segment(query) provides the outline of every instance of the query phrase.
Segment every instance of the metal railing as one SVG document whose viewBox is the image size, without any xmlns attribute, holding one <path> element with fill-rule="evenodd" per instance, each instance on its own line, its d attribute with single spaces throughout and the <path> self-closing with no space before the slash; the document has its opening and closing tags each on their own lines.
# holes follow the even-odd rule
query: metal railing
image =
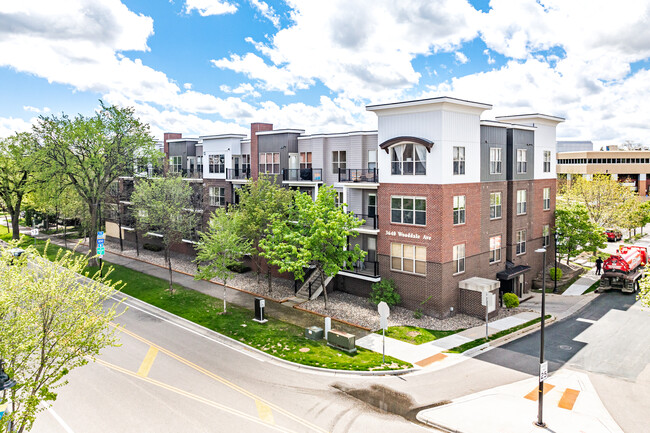
<svg viewBox="0 0 650 433">
<path fill-rule="evenodd" d="M 182 177 L 186 178 L 195 179 L 200 179 L 204 176 L 202 170 L 198 170 L 196 169 L 194 170 L 182 169 L 180 173 Z"/>
<path fill-rule="evenodd" d="M 291 181 L 298 182 L 302 181 L 309 182 L 317 182 L 322 181 L 322 169 L 306 168 L 302 169 L 282 169 L 282 177 L 283 181 Z"/>
<path fill-rule="evenodd" d="M 378 228 L 378 219 L 377 215 L 372 215 L 372 216 L 365 214 L 360 214 L 354 213 L 354 216 L 361 220 L 365 220 L 363 224 L 360 228 L 372 229 L 377 230 Z"/>
<path fill-rule="evenodd" d="M 339 169 L 339 182 L 363 182 L 378 183 L 378 169 Z"/>
<path fill-rule="evenodd" d="M 352 272 L 359 274 L 364 275 L 375 277 L 379 276 L 379 262 L 373 261 L 359 260 L 353 264 L 353 268 Z"/>
<path fill-rule="evenodd" d="M 248 169 L 244 170 L 239 168 L 234 168 L 236 169 L 227 169 L 226 178 L 226 179 L 231 180 L 245 180 L 250 178 L 251 177 L 250 173 L 250 169 Z"/>
</svg>

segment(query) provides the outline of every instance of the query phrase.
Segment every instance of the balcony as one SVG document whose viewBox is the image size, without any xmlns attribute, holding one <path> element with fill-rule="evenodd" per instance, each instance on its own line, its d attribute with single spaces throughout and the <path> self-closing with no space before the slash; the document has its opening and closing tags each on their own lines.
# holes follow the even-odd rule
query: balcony
<svg viewBox="0 0 650 433">
<path fill-rule="evenodd" d="M 339 182 L 359 182 L 378 183 L 378 169 L 339 169 Z"/>
<path fill-rule="evenodd" d="M 202 170 L 196 170 L 181 169 L 180 173 L 183 178 L 192 179 L 201 179 L 203 178 L 203 174 Z"/>
<path fill-rule="evenodd" d="M 359 219 L 364 221 L 363 225 L 359 227 L 358 228 L 370 230 L 378 230 L 378 219 L 377 215 L 372 215 L 372 216 L 365 214 L 356 214 L 356 213 L 353 215 Z"/>
<path fill-rule="evenodd" d="M 226 179 L 229 180 L 245 180 L 250 179 L 250 169 L 245 169 L 247 170 L 236 168 L 234 169 L 227 169 L 227 174 Z"/>
<path fill-rule="evenodd" d="M 282 169 L 282 180 L 290 182 L 322 182 L 322 169 L 306 168 L 302 169 Z"/>
<path fill-rule="evenodd" d="M 353 264 L 353 270 L 346 270 L 347 272 L 351 272 L 356 274 L 363 275 L 374 278 L 379 277 L 379 262 L 363 260 L 359 260 Z"/>
</svg>

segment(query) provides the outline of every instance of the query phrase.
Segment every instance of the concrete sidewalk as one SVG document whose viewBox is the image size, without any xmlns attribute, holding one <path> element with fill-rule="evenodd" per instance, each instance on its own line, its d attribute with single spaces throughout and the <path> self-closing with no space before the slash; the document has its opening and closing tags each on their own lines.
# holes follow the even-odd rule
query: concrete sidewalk
<svg viewBox="0 0 650 433">
<path fill-rule="evenodd" d="M 511 384 L 498 387 L 457 399 L 448 404 L 419 412 L 417 418 L 422 422 L 444 431 L 470 433 L 498 432 L 503 433 L 523 433 L 545 431 L 557 433 L 623 433 L 607 411 L 586 374 L 563 369 L 547 379 L 544 386 L 543 419 L 547 426 L 543 429 L 533 425 L 537 421 L 538 401 L 538 378 L 535 377 Z"/>
<path fill-rule="evenodd" d="M 485 324 L 464 331 L 423 344 L 415 345 L 385 336 L 385 354 L 411 363 L 422 368 L 432 366 L 448 357 L 444 351 L 474 340 L 485 337 Z M 531 312 L 524 312 L 515 315 L 494 321 L 489 323 L 488 330 L 489 335 L 523 324 L 538 317 L 539 313 Z M 383 335 L 371 333 L 357 340 L 357 346 L 382 353 L 383 348 Z"/>
</svg>

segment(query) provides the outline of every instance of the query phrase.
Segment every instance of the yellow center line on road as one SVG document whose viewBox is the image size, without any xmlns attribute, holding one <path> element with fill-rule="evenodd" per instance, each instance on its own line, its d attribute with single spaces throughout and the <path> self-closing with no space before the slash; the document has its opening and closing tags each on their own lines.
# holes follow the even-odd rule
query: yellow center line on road
<svg viewBox="0 0 650 433">
<path fill-rule="evenodd" d="M 269 407 L 302 425 L 314 431 L 322 433 L 329 433 L 328 431 L 316 425 L 297 416 L 283 408 L 256 395 L 247 390 L 208 370 L 146 339 L 133 332 L 128 330 L 123 325 L 110 324 L 122 332 L 152 347 L 156 348 L 161 352 L 203 374 L 256 401 L 263 403 Z"/>
<path fill-rule="evenodd" d="M 259 400 L 255 400 L 256 405 L 259 417 L 263 421 L 269 424 L 275 424 L 273 414 L 271 408 L 263 402 Z"/>
<path fill-rule="evenodd" d="M 137 374 L 143 377 L 147 377 L 159 350 L 156 347 L 150 346 L 148 351 L 143 361 L 138 370 Z"/>
<path fill-rule="evenodd" d="M 270 425 L 254 416 L 205 398 L 166 384 L 151 378 L 145 377 L 126 369 L 99 359 L 95 359 L 96 362 L 106 367 L 152 384 L 170 391 L 215 408 L 243 418 L 257 424 L 263 425 L 272 430 L 283 432 L 297 433 L 291 430 L 281 427 Z"/>
</svg>

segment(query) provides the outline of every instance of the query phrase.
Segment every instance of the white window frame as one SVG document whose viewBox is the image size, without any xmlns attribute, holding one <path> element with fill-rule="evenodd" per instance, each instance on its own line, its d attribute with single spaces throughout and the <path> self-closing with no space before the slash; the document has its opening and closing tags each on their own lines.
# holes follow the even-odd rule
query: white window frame
<svg viewBox="0 0 650 433">
<path fill-rule="evenodd" d="M 225 187 L 213 186 L 209 186 L 209 200 L 210 206 L 217 207 L 225 207 Z"/>
<path fill-rule="evenodd" d="M 465 243 L 459 244 L 453 246 L 453 254 L 454 268 L 455 270 L 454 275 L 460 274 L 465 272 Z"/>
<path fill-rule="evenodd" d="M 391 223 L 398 224 L 403 224 L 419 226 L 426 226 L 426 197 L 402 196 L 391 196 Z M 412 212 L 412 222 L 405 222 L 405 215 L 408 215 L 408 212 Z M 424 215 L 424 223 L 417 223 L 418 215 Z M 405 202 L 407 202 L 412 200 L 412 208 L 409 209 L 405 208 Z M 400 212 L 400 220 L 398 221 L 394 219 L 394 212 Z M 399 201 L 400 207 L 394 207 L 394 201 Z M 424 210 L 418 208 L 423 206 L 421 205 L 424 204 Z"/>
<path fill-rule="evenodd" d="M 466 197 L 463 195 L 459 196 L 453 196 L 453 225 L 461 225 L 465 224 L 466 220 Z"/>
<path fill-rule="evenodd" d="M 250 175 L 251 165 L 251 155 L 249 154 L 245 154 L 241 155 L 241 168 L 242 172 L 248 174 L 246 175 Z"/>
<path fill-rule="evenodd" d="M 391 243 L 390 269 L 393 271 L 402 272 L 417 275 L 426 276 L 426 268 L 427 264 L 426 259 L 426 247 L 417 245 L 395 243 Z M 413 261 L 413 271 L 404 270 L 404 261 Z M 424 273 L 416 272 L 419 262 L 424 268 Z M 400 266 L 399 268 L 394 266 L 396 261 L 393 259 L 398 259 Z M 424 259 L 418 259 L 418 251 L 422 253 Z M 405 257 L 405 252 L 410 250 L 411 257 Z M 400 255 L 394 255 L 397 250 Z"/>
<path fill-rule="evenodd" d="M 489 173 L 492 175 L 502 174 L 502 149 L 499 147 L 490 148 L 490 162 Z"/>
<path fill-rule="evenodd" d="M 517 149 L 517 173 L 519 174 L 523 174 L 527 173 L 527 149 Z"/>
<path fill-rule="evenodd" d="M 259 154 L 259 174 L 280 174 L 280 152 L 265 152 Z M 270 163 L 266 160 L 268 155 L 271 155 L 271 161 Z"/>
<path fill-rule="evenodd" d="M 300 152 L 299 155 L 300 165 L 300 169 L 311 169 L 313 160 L 312 159 L 312 153 L 311 151 L 308 151 L 304 152 Z"/>
<path fill-rule="evenodd" d="M 542 231 L 543 243 L 543 247 L 548 247 L 550 244 L 550 224 L 549 226 L 548 224 L 543 226 Z"/>
<path fill-rule="evenodd" d="M 420 144 L 414 143 L 402 143 L 392 147 L 390 152 L 391 158 L 391 175 L 426 175 L 426 168 L 427 154 L 426 147 Z M 404 160 L 404 155 L 409 153 L 413 156 L 408 160 Z M 420 160 L 420 153 L 424 156 L 424 160 Z M 421 152 L 417 152 L 420 148 L 424 150 Z"/>
<path fill-rule="evenodd" d="M 502 235 L 491 236 L 489 242 L 489 264 L 501 262 L 501 243 Z"/>
<path fill-rule="evenodd" d="M 177 155 L 175 156 L 171 156 L 170 159 L 170 172 L 173 173 L 181 173 L 182 169 L 182 156 Z"/>
<path fill-rule="evenodd" d="M 543 210 L 548 211 L 546 210 L 550 210 L 550 187 L 547 187 L 543 189 Z"/>
<path fill-rule="evenodd" d="M 517 190 L 517 203 L 516 214 L 519 215 L 525 215 L 527 212 L 527 190 L 523 189 L 524 190 Z"/>
<path fill-rule="evenodd" d="M 332 173 L 338 175 L 340 169 L 346 170 L 347 166 L 347 151 L 343 150 L 336 150 L 332 152 Z"/>
<path fill-rule="evenodd" d="M 453 175 L 465 175 L 465 146 L 453 146 Z"/>
<path fill-rule="evenodd" d="M 377 169 L 377 150 L 368 150 L 368 156 L 367 167 L 369 170 L 373 170 Z"/>
<path fill-rule="evenodd" d="M 209 174 L 218 174 L 225 173 L 225 154 L 210 154 L 208 156 Z"/>
<path fill-rule="evenodd" d="M 490 195 L 490 220 L 496 220 L 502 217 L 502 192 L 491 192 Z M 495 198 L 498 197 L 498 203 L 492 203 L 495 202 L 497 201 L 492 199 Z"/>
<path fill-rule="evenodd" d="M 516 233 L 516 254 L 517 256 L 522 255 L 526 253 L 526 229 L 521 229 L 523 230 L 518 230 Z"/>
<path fill-rule="evenodd" d="M 544 151 L 543 154 L 543 172 L 546 173 L 550 173 L 551 171 L 551 151 Z"/>
</svg>

